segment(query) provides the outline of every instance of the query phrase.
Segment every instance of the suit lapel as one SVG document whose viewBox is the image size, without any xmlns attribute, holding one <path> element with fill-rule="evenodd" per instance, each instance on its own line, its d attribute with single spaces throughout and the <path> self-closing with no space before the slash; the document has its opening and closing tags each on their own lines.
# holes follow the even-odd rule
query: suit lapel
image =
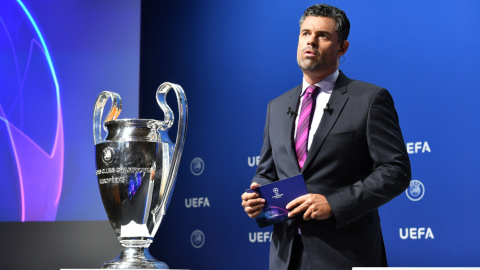
<svg viewBox="0 0 480 270">
<path fill-rule="evenodd" d="M 296 155 L 294 146 L 293 131 L 295 123 L 296 115 L 286 114 L 284 125 L 284 132 L 285 144 L 287 151 L 288 158 L 297 165 L 298 171 L 300 171 L 300 169 Z M 302 85 L 299 85 L 293 92 L 286 103 L 285 112 L 290 107 L 292 111 L 297 111 L 300 98 L 299 97 L 301 93 Z"/>
<path fill-rule="evenodd" d="M 319 126 L 316 131 L 310 148 L 308 152 L 306 160 L 303 167 L 302 172 L 306 169 L 318 152 L 323 144 L 325 139 L 334 125 L 338 118 L 344 106 L 348 100 L 348 95 L 346 95 L 347 89 L 347 83 L 348 79 L 340 70 L 340 73 L 332 93 L 328 102 L 331 109 L 332 109 L 331 114 L 324 112 Z"/>
</svg>

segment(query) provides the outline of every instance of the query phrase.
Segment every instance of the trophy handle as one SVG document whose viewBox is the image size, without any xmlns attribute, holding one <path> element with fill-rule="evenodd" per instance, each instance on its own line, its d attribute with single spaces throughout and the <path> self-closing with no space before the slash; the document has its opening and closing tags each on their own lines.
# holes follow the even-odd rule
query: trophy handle
<svg viewBox="0 0 480 270">
<path fill-rule="evenodd" d="M 100 93 L 95 103 L 94 110 L 93 120 L 94 124 L 93 129 L 94 141 L 95 145 L 103 142 L 101 135 L 101 127 L 102 123 L 101 120 L 104 108 L 107 101 L 110 97 L 112 100 L 112 104 L 111 108 L 109 112 L 105 118 L 103 125 L 104 130 L 108 131 L 105 125 L 106 122 L 117 119 L 121 111 L 122 107 L 122 101 L 120 95 L 114 92 L 105 91 Z"/>
<path fill-rule="evenodd" d="M 157 217 L 160 211 L 160 219 L 166 212 L 166 208 L 175 180 L 181 156 L 183 150 L 186 132 L 188 110 L 187 107 L 187 100 L 184 91 L 181 86 L 173 83 L 165 82 L 158 87 L 156 95 L 157 102 L 165 115 L 165 119 L 159 129 L 163 131 L 168 130 L 173 125 L 174 117 L 171 109 L 166 102 L 166 96 L 169 90 L 173 88 L 177 97 L 179 112 L 178 130 L 174 150 L 171 161 L 168 177 L 163 194 L 160 194 L 160 199 L 156 207 L 152 211 L 156 221 L 159 220 Z"/>
</svg>

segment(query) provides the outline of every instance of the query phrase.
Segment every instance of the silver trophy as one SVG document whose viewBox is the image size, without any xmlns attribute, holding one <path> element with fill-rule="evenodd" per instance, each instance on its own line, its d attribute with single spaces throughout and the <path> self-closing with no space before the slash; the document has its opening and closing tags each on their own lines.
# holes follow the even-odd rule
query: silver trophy
<svg viewBox="0 0 480 270">
<path fill-rule="evenodd" d="M 174 187 L 185 138 L 187 121 L 187 102 L 183 89 L 178 85 L 170 83 L 164 83 L 158 87 L 156 95 L 157 101 L 165 116 L 164 121 L 145 119 L 117 119 L 121 111 L 121 98 L 117 93 L 105 91 L 98 96 L 94 109 L 94 139 L 96 147 L 96 173 L 101 197 L 109 220 L 122 247 L 122 251 L 118 257 L 103 264 L 101 268 L 114 269 L 170 269 L 167 265 L 151 256 L 148 249 L 167 210 Z M 179 111 L 178 131 L 175 144 L 168 138 L 168 132 L 174 121 L 173 112 L 166 102 L 166 95 L 172 87 L 176 93 Z M 104 108 L 108 99 L 112 99 L 112 106 L 103 124 L 103 128 L 107 133 L 106 138 L 102 139 L 102 124 L 101 120 Z"/>
</svg>

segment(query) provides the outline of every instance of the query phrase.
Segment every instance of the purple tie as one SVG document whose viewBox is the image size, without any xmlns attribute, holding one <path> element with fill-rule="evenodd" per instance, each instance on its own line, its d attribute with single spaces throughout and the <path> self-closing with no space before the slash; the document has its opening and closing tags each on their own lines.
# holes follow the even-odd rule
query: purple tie
<svg viewBox="0 0 480 270">
<path fill-rule="evenodd" d="M 312 115 L 312 110 L 314 110 L 315 106 L 316 97 L 319 91 L 316 85 L 311 85 L 306 89 L 302 103 L 300 114 L 298 121 L 295 142 L 295 148 L 300 168 L 302 170 L 307 156 L 307 149 L 309 133 L 310 126 Z"/>
</svg>

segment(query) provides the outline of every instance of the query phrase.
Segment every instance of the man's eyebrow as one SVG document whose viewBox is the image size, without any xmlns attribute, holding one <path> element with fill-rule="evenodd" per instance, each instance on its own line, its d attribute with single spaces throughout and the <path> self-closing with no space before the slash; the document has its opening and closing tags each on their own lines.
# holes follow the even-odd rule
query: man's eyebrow
<svg viewBox="0 0 480 270">
<path fill-rule="evenodd" d="M 317 34 L 323 34 L 332 35 L 332 33 L 328 31 L 324 30 L 320 30 L 315 32 Z M 311 29 L 307 28 L 302 28 L 300 32 L 311 32 Z"/>
<path fill-rule="evenodd" d="M 332 35 L 332 33 L 328 31 L 322 30 L 318 31 L 316 31 L 316 33 L 321 34 L 325 34 Z"/>
</svg>

